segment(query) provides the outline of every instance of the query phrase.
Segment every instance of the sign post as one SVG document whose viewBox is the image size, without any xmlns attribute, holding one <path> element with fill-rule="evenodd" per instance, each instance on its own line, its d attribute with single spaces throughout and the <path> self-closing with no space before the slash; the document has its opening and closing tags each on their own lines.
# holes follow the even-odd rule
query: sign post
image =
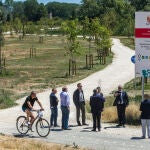
<svg viewBox="0 0 150 150">
<path fill-rule="evenodd" d="M 142 77 L 142 101 L 144 97 L 144 78 L 146 77 L 150 77 L 150 12 L 136 12 L 135 15 L 135 49 L 136 53 L 135 62 L 135 75 L 138 77 Z"/>
</svg>

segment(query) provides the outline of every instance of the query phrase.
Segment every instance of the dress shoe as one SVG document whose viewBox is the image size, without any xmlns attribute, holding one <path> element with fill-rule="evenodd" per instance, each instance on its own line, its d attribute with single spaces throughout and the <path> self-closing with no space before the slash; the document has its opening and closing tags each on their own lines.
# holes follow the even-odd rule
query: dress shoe
<svg viewBox="0 0 150 150">
<path fill-rule="evenodd" d="M 118 125 L 115 126 L 118 127 L 122 126 L 122 124 L 118 124 Z"/>
<path fill-rule="evenodd" d="M 80 122 L 79 121 L 78 126 L 82 126 Z"/>
<path fill-rule="evenodd" d="M 81 125 L 88 126 L 88 124 L 84 123 Z"/>
<path fill-rule="evenodd" d="M 73 130 L 70 128 L 66 128 L 63 130 Z"/>
<path fill-rule="evenodd" d="M 54 127 L 61 127 L 58 125 L 54 125 Z"/>
<path fill-rule="evenodd" d="M 91 131 L 96 132 L 96 129 L 92 129 Z"/>
<path fill-rule="evenodd" d="M 101 130 L 102 129 L 98 129 L 99 133 Z"/>
<path fill-rule="evenodd" d="M 147 137 L 143 136 L 140 138 L 144 139 Z"/>
</svg>

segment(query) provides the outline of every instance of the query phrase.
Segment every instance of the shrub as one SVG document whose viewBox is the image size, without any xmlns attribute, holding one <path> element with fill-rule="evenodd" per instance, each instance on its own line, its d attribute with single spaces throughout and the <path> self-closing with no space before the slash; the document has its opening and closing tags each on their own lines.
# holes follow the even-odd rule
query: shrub
<svg viewBox="0 0 150 150">
<path fill-rule="evenodd" d="M 139 125 L 140 123 L 140 115 L 139 106 L 136 104 L 132 104 L 128 106 L 126 110 L 126 123 L 130 125 Z M 102 119 L 104 122 L 111 123 L 117 123 L 118 119 L 116 107 L 107 107 L 102 114 Z"/>
</svg>

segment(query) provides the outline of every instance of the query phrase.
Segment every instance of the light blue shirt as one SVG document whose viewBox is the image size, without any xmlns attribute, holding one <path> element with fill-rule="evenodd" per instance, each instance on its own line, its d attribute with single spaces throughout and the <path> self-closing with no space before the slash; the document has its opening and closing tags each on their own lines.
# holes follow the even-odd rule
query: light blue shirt
<svg viewBox="0 0 150 150">
<path fill-rule="evenodd" d="M 69 106 L 70 104 L 70 98 L 67 92 L 62 91 L 60 94 L 61 106 Z"/>
</svg>

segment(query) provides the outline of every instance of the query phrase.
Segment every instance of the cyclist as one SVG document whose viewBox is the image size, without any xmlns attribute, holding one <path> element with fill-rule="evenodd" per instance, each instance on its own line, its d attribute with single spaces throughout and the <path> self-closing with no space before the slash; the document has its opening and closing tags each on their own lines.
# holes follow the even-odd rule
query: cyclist
<svg viewBox="0 0 150 150">
<path fill-rule="evenodd" d="M 30 128 L 32 132 L 32 125 L 35 119 L 35 118 L 32 111 L 36 110 L 33 108 L 35 101 L 38 103 L 42 111 L 43 109 L 44 111 L 42 104 L 41 103 L 36 96 L 36 94 L 33 90 L 30 95 L 30 96 L 27 97 L 23 105 L 22 106 L 23 113 L 24 111 L 27 115 L 27 119 L 29 124 L 29 128 Z M 29 116 L 31 118 L 29 122 Z"/>
</svg>

